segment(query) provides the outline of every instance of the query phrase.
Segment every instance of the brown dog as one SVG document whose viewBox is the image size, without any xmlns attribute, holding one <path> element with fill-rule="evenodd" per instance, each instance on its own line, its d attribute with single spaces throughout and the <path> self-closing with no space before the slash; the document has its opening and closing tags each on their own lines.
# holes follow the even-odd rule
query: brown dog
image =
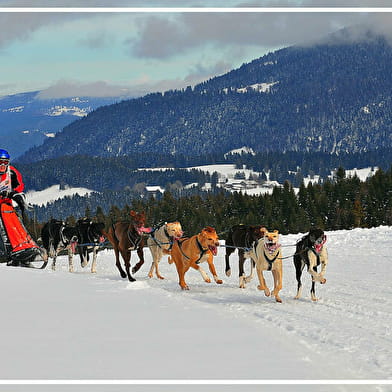
<svg viewBox="0 0 392 392">
<path fill-rule="evenodd" d="M 165 223 L 157 229 L 155 231 L 151 232 L 149 237 L 147 240 L 147 244 L 151 252 L 153 260 L 148 276 L 150 278 L 152 278 L 154 269 L 155 269 L 156 276 L 160 279 L 165 279 L 159 272 L 158 266 L 160 261 L 164 254 L 170 254 L 173 245 L 175 240 L 179 240 L 183 235 L 182 228 L 180 222 L 175 222 Z"/>
<path fill-rule="evenodd" d="M 274 288 L 272 294 L 275 298 L 277 302 L 283 302 L 279 296 L 279 292 L 282 287 L 282 258 L 281 247 L 279 243 L 279 233 L 277 229 L 272 232 L 265 231 L 264 238 L 259 240 L 255 248 L 250 251 L 249 254 L 256 264 L 256 269 L 259 280 L 259 284 L 258 289 L 264 291 L 265 295 L 269 297 L 271 294 L 269 289 L 266 284 L 263 274 L 263 271 L 267 270 L 272 272 L 274 283 Z"/>
<path fill-rule="evenodd" d="M 144 241 L 143 234 L 147 234 L 151 232 L 151 228 L 144 228 L 146 217 L 145 212 L 138 213 L 132 210 L 130 213 L 131 217 L 131 222 L 123 222 L 121 221 L 113 224 L 105 235 L 113 246 L 116 260 L 116 265 L 122 278 L 128 277 L 128 280 L 132 282 L 136 280 L 131 274 L 130 267 L 131 251 L 136 250 L 139 257 L 139 261 L 132 269 L 132 273 L 137 272 L 144 262 L 144 255 L 143 251 Z M 126 272 L 123 269 L 120 262 L 120 253 L 124 261 Z"/>
<path fill-rule="evenodd" d="M 185 274 L 188 270 L 191 267 L 200 272 L 205 282 L 210 283 L 211 281 L 206 272 L 200 267 L 199 263 L 207 261 L 209 266 L 209 269 L 213 276 L 216 283 L 221 284 L 222 280 L 218 279 L 215 267 L 213 263 L 213 258 L 217 253 L 217 248 L 219 245 L 219 239 L 215 230 L 211 227 L 206 227 L 198 234 L 186 239 L 175 241 L 171 251 L 171 256 L 169 259 L 169 263 L 175 263 L 179 278 L 179 284 L 183 290 L 189 290 L 189 288 L 185 281 Z"/>
</svg>

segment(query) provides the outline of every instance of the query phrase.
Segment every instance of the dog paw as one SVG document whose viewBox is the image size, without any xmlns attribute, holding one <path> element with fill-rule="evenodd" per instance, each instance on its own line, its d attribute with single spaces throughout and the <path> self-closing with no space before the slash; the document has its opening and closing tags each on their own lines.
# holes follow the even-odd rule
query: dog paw
<svg viewBox="0 0 392 392">
<path fill-rule="evenodd" d="M 225 272 L 225 273 L 227 277 L 230 277 L 231 275 L 231 269 L 230 269 Z"/>
<path fill-rule="evenodd" d="M 159 275 L 156 276 L 161 280 L 164 280 L 165 278 L 163 276 Z"/>
<path fill-rule="evenodd" d="M 270 297 L 271 294 L 269 289 L 268 288 L 264 290 L 265 296 Z"/>
<path fill-rule="evenodd" d="M 222 284 L 223 282 L 223 281 L 219 279 L 217 280 L 216 281 L 217 284 Z"/>
<path fill-rule="evenodd" d="M 320 284 L 325 284 L 327 280 L 324 278 L 320 280 Z"/>
<path fill-rule="evenodd" d="M 181 286 L 181 289 L 184 290 L 189 290 L 189 286 L 185 285 L 187 286 Z"/>
<path fill-rule="evenodd" d="M 280 297 L 276 297 L 275 296 L 276 302 L 281 303 L 282 303 L 282 301 Z"/>
</svg>

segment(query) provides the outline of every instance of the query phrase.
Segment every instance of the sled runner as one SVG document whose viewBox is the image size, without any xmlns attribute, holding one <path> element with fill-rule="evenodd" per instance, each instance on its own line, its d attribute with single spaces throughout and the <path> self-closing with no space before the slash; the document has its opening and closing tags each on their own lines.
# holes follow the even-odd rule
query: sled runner
<svg viewBox="0 0 392 392">
<path fill-rule="evenodd" d="M 27 231 L 17 214 L 13 206 L 6 202 L 0 202 L 0 213 L 1 217 L 0 222 L 0 262 L 7 262 L 8 265 L 19 266 L 23 266 L 37 268 L 45 268 L 47 264 L 48 259 L 45 251 L 36 244 Z M 35 267 L 30 263 L 39 262 L 44 263 L 39 267 Z"/>
</svg>

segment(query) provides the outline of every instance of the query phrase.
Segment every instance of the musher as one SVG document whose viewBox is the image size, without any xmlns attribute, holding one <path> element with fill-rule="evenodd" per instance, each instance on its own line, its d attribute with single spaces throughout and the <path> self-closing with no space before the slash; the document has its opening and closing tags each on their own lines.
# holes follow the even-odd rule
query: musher
<svg viewBox="0 0 392 392">
<path fill-rule="evenodd" d="M 14 167 L 10 165 L 10 156 L 8 152 L 4 149 L 0 149 L 0 203 L 5 202 L 11 204 L 13 199 L 16 202 L 21 211 L 23 219 L 24 217 L 24 212 L 26 207 L 26 203 L 25 196 L 23 192 L 24 188 L 24 185 L 21 173 Z"/>
</svg>

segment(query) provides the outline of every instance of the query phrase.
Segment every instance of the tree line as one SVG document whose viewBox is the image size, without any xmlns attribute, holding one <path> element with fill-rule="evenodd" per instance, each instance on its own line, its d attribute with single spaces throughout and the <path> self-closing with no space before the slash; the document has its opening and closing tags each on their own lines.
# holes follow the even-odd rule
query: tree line
<svg viewBox="0 0 392 392">
<path fill-rule="evenodd" d="M 302 183 L 297 194 L 290 182 L 286 181 L 283 186 L 275 187 L 271 194 L 252 196 L 240 192 L 230 193 L 222 191 L 176 197 L 172 192 L 165 192 L 160 199 L 152 197 L 147 199 L 133 198 L 129 203 L 122 207 L 113 204 L 106 214 L 100 205 L 94 211 L 87 207 L 84 212 L 86 216 L 97 221 L 104 222 L 107 228 L 114 223 L 121 220 L 130 221 L 130 210 L 145 211 L 147 215 L 147 225 L 153 227 L 165 222 L 179 220 L 188 236 L 195 234 L 207 225 L 212 226 L 224 237 L 224 233 L 234 224 L 262 224 L 271 229 L 278 229 L 282 234 L 306 232 L 312 227 L 316 226 L 326 230 L 352 229 L 358 227 L 365 228 L 392 224 L 392 167 L 386 171 L 380 169 L 363 183 L 356 175 L 347 178 L 344 168 L 337 169 L 335 178 L 322 184 Z M 30 214 L 26 222 L 27 229 L 38 237 L 44 222 L 39 222 Z M 81 217 L 70 215 L 62 218 L 72 224 Z"/>
</svg>

